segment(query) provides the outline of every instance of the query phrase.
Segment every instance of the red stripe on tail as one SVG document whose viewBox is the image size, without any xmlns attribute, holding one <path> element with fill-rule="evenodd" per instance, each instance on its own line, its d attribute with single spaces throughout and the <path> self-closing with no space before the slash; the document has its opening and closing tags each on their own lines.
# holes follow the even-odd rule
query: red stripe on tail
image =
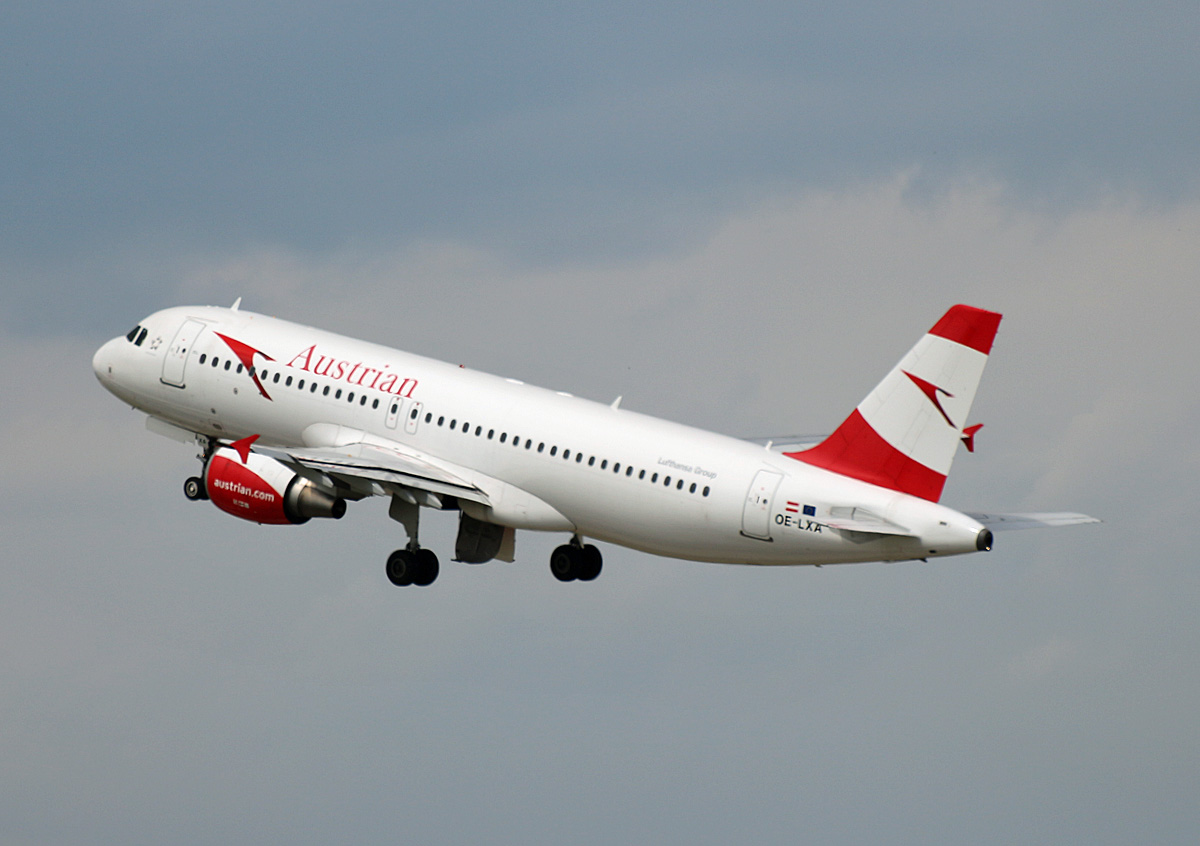
<svg viewBox="0 0 1200 846">
<path fill-rule="evenodd" d="M 956 305 L 947 311 L 929 333 L 961 344 L 984 354 L 989 354 L 1002 316 L 1001 314 L 965 305 Z"/>
<path fill-rule="evenodd" d="M 906 456 L 886 441 L 873 429 L 856 409 L 837 430 L 817 446 L 801 452 L 784 453 L 788 457 L 868 483 L 920 497 L 935 502 L 939 499 L 946 480 L 945 476 Z"/>
</svg>

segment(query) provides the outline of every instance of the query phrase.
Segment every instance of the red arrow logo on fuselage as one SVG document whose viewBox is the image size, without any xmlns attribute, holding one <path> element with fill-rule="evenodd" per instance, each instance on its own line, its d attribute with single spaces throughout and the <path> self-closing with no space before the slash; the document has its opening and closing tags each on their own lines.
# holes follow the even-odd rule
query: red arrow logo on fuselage
<svg viewBox="0 0 1200 846">
<path fill-rule="evenodd" d="M 261 355 L 266 361 L 275 361 L 272 357 L 261 351 L 242 342 L 217 332 L 215 334 L 227 344 L 247 371 L 262 396 L 271 401 L 271 398 L 260 381 L 253 365 L 254 355 Z"/>
</svg>

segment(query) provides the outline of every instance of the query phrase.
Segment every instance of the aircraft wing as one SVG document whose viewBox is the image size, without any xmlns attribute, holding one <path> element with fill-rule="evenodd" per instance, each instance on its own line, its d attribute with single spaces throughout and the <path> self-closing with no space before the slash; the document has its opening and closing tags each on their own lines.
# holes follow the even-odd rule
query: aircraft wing
<svg viewBox="0 0 1200 846">
<path fill-rule="evenodd" d="M 275 447 L 253 444 L 253 451 L 266 455 L 288 466 L 300 475 L 318 484 L 329 484 L 322 476 L 330 477 L 346 487 L 362 495 L 388 495 L 399 490 L 418 494 L 416 499 L 424 504 L 438 505 L 422 495 L 451 496 L 487 505 L 491 504 L 485 492 L 446 463 L 433 461 L 407 453 L 401 449 L 360 442 L 334 447 Z"/>
<path fill-rule="evenodd" d="M 1037 513 L 967 513 L 967 515 L 993 530 L 1009 530 L 1052 527 L 1103 522 L 1098 519 L 1084 514 L 1069 512 L 1041 512 Z"/>
</svg>

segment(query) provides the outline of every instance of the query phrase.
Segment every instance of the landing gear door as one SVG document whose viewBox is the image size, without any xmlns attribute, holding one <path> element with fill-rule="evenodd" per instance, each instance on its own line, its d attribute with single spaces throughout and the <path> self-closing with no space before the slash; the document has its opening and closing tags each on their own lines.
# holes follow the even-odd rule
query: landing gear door
<svg viewBox="0 0 1200 846">
<path fill-rule="evenodd" d="M 161 377 L 161 381 L 166 384 L 182 388 L 185 384 L 184 379 L 186 363 L 198 337 L 205 327 L 204 323 L 190 319 L 185 321 L 176 334 L 165 355 Z"/>
<path fill-rule="evenodd" d="M 782 474 L 768 470 L 761 470 L 756 474 L 748 492 L 744 507 L 742 523 L 742 534 L 748 537 L 770 541 L 770 525 L 771 509 L 773 498 L 782 478 Z"/>
</svg>

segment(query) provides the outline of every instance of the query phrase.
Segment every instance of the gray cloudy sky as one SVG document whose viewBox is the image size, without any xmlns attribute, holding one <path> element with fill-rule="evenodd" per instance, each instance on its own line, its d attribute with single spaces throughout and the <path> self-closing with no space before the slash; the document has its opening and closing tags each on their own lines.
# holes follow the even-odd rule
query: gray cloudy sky
<svg viewBox="0 0 1200 846">
<path fill-rule="evenodd" d="M 615 3 L 583 11 L 554 4 L 14 3 L 0 12 L 0 416 L 5 484 L 0 495 L 0 840 L 12 843 L 640 842 L 1195 843 L 1200 762 L 1199 578 L 1190 521 L 1200 495 L 1195 321 L 1200 299 L 1200 14 L 1188 3 L 839 4 Z M 967 509 L 1079 509 L 1105 518 L 1104 526 L 1003 535 L 992 554 L 918 564 L 763 570 L 670 562 L 608 546 L 604 576 L 590 586 L 557 584 L 545 562 L 558 537 L 521 534 L 516 564 L 448 565 L 432 590 L 395 590 L 383 578 L 383 558 L 404 539 L 381 502 L 359 504 L 344 521 L 286 529 L 251 526 L 181 497 L 181 481 L 197 467 L 188 449 L 150 434 L 93 380 L 91 351 L 157 307 L 233 301 L 245 306 L 600 399 L 736 435 L 829 431 L 951 302 L 968 302 L 1006 314 L 976 408 L 980 451 L 960 455 L 943 501 Z M 455 523 L 431 515 L 422 538 L 449 559 Z"/>
</svg>

